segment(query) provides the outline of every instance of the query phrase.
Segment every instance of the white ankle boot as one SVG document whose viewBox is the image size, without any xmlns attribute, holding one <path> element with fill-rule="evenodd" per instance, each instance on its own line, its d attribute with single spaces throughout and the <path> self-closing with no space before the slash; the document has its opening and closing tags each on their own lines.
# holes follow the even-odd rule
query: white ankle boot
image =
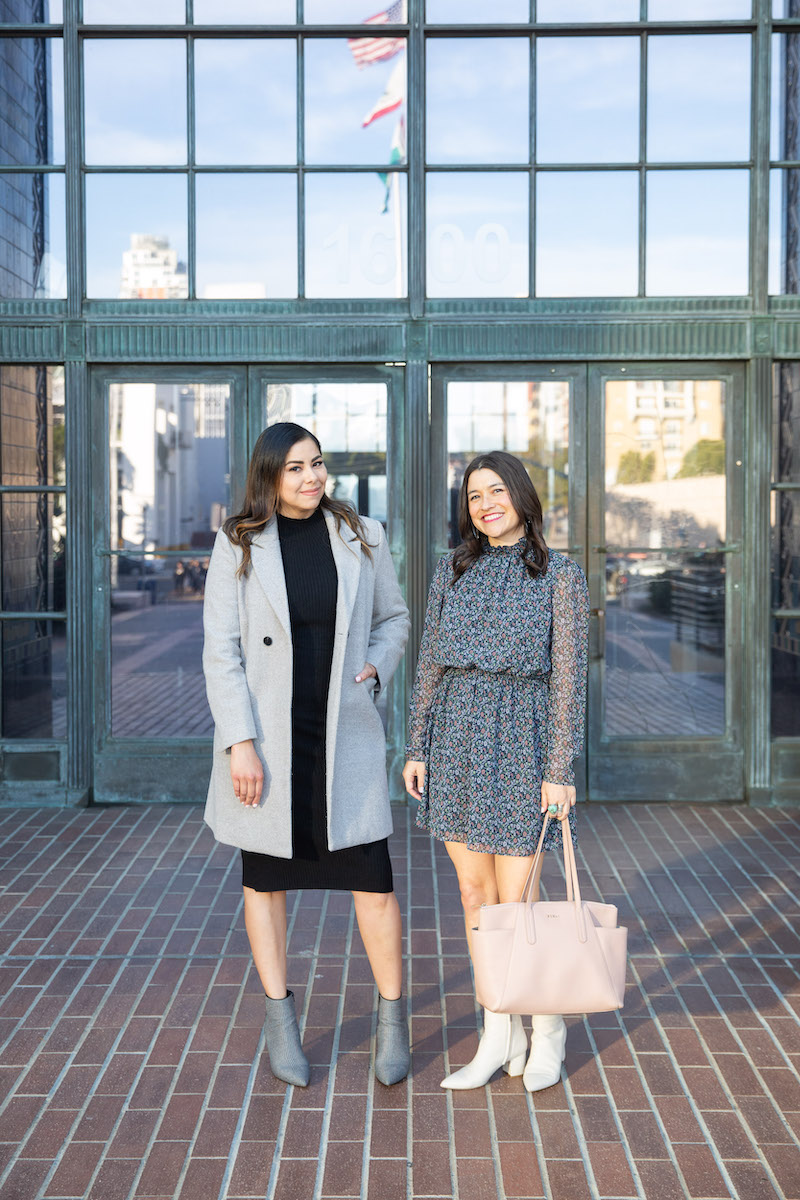
<svg viewBox="0 0 800 1200">
<path fill-rule="evenodd" d="M 563 1017 L 552 1015 L 542 1015 L 532 1017 L 533 1025 L 530 1054 L 523 1075 L 523 1084 L 527 1091 L 532 1092 L 542 1090 L 558 1082 L 561 1072 L 561 1065 L 564 1060 L 567 1030 Z"/>
<path fill-rule="evenodd" d="M 527 1040 L 520 1016 L 494 1013 L 484 1009 L 484 1027 L 476 1055 L 468 1064 L 446 1077 L 441 1083 L 441 1088 L 466 1090 L 484 1086 L 497 1069 L 502 1067 L 510 1076 L 519 1076 L 523 1071 L 527 1048 Z"/>
</svg>

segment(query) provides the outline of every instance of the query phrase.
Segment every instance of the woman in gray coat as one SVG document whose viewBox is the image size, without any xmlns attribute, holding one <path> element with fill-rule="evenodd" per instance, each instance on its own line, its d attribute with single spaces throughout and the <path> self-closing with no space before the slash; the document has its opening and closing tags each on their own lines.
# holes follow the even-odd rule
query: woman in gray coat
<svg viewBox="0 0 800 1200">
<path fill-rule="evenodd" d="M 375 700 L 396 669 L 408 638 L 409 622 L 382 526 L 325 495 L 327 472 L 317 438 L 301 426 L 284 421 L 261 432 L 250 460 L 243 511 L 227 520 L 217 536 L 207 575 L 204 608 L 204 667 L 209 702 L 215 724 L 213 765 L 205 816 L 217 839 L 242 850 L 245 923 L 255 963 L 267 999 L 266 1038 L 272 1072 L 284 1081 L 305 1087 L 310 1069 L 302 1050 L 292 994 L 286 987 L 286 890 L 300 887 L 351 890 L 361 934 L 379 991 L 375 1076 L 388 1085 L 405 1077 L 409 1064 L 408 1029 L 401 998 L 401 923 L 386 842 L 392 826 L 385 766 L 385 737 Z"/>
</svg>

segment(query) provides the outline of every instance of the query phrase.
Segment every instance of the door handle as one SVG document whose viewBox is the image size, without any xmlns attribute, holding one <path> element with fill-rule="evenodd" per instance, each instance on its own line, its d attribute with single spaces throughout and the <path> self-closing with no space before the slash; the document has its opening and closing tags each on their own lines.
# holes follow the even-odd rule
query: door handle
<svg viewBox="0 0 800 1200">
<path fill-rule="evenodd" d="M 589 633 L 589 660 L 597 660 L 605 658 L 605 610 L 601 608 L 591 608 L 590 612 Z"/>
</svg>

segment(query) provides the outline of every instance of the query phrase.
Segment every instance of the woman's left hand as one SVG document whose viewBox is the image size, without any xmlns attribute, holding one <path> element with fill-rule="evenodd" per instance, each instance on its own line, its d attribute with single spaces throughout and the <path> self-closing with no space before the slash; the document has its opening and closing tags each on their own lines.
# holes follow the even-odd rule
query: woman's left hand
<svg viewBox="0 0 800 1200">
<path fill-rule="evenodd" d="M 546 813 L 550 805 L 556 805 L 558 810 L 556 814 L 551 814 L 554 818 L 563 821 L 568 818 L 570 810 L 576 804 L 576 790 L 574 786 L 561 785 L 543 781 L 541 789 L 541 812 Z"/>
<path fill-rule="evenodd" d="M 377 670 L 372 664 L 367 662 L 364 666 L 360 673 L 355 676 L 355 681 L 358 683 L 362 682 L 371 677 L 377 677 Z"/>
</svg>

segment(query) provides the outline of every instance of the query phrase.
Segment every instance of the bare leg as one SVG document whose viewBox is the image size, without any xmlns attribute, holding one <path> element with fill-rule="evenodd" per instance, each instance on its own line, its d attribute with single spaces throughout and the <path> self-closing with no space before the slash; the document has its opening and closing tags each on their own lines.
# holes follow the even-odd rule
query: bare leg
<svg viewBox="0 0 800 1200">
<path fill-rule="evenodd" d="M 259 892 L 244 886 L 244 909 L 246 930 L 258 975 L 267 996 L 279 1000 L 287 996 L 286 978 L 286 892 Z"/>
<path fill-rule="evenodd" d="M 494 904 L 498 902 L 498 886 L 495 871 L 495 855 L 470 850 L 463 843 L 445 842 L 447 852 L 455 867 L 459 883 L 469 950 L 472 955 L 472 927 L 477 926 L 479 910 L 482 904 Z"/>
<path fill-rule="evenodd" d="M 525 881 L 533 860 L 533 856 L 512 856 L 499 854 L 494 856 L 494 864 L 500 903 L 513 902 L 519 901 Z"/>
<path fill-rule="evenodd" d="M 358 926 L 379 993 L 385 1000 L 397 1000 L 402 991 L 401 915 L 395 893 L 354 892 L 353 896 Z"/>
</svg>

